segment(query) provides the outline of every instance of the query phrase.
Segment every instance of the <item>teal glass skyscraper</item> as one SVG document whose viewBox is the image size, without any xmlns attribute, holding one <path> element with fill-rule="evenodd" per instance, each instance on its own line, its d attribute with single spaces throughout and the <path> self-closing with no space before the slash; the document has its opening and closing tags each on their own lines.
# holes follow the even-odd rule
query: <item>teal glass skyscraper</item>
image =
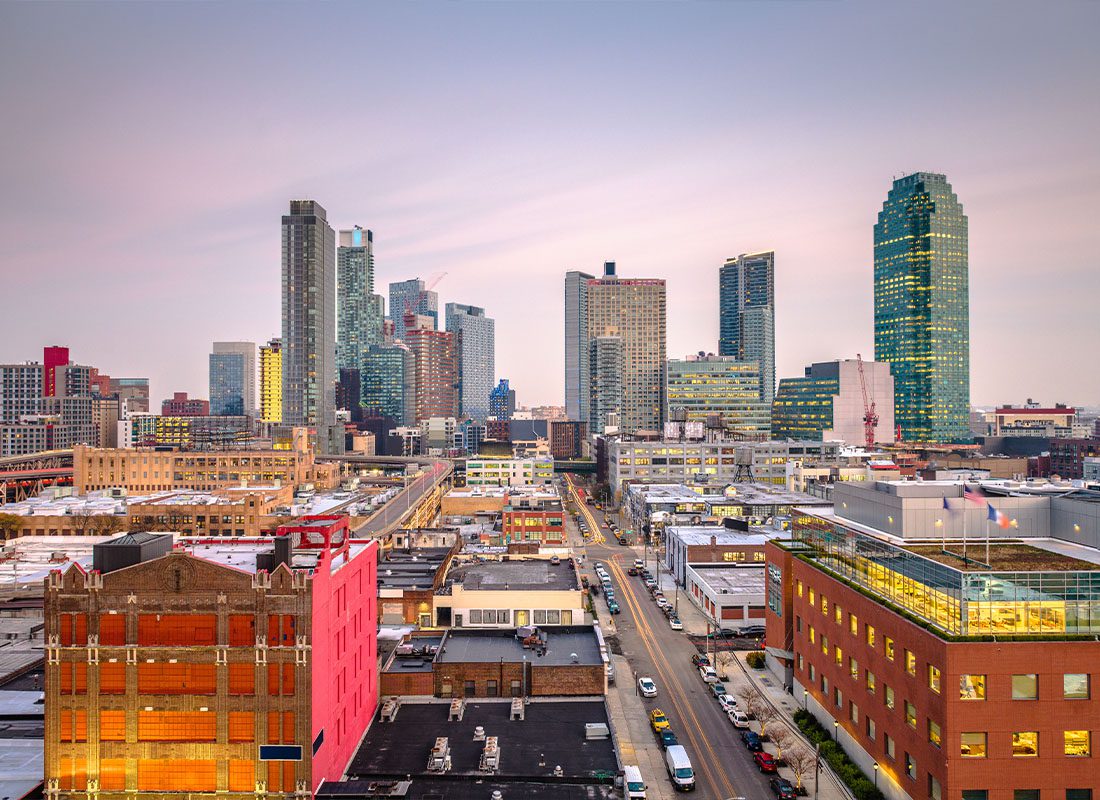
<svg viewBox="0 0 1100 800">
<path fill-rule="evenodd" d="M 968 287 L 968 220 L 945 175 L 920 172 L 895 180 L 874 227 L 875 360 L 891 363 L 895 388 L 895 416 L 904 442 L 959 442 L 969 440 L 969 310 Z"/>
</svg>

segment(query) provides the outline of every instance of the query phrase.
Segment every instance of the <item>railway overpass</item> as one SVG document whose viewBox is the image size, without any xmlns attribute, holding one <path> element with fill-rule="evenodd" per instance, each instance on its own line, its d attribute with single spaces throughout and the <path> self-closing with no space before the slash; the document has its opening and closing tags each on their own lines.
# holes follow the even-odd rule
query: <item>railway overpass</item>
<svg viewBox="0 0 1100 800">
<path fill-rule="evenodd" d="M 47 451 L 26 455 L 0 458 L 0 506 L 10 502 L 17 502 L 37 494 L 49 486 L 71 486 L 73 482 L 73 451 L 69 449 Z"/>
</svg>

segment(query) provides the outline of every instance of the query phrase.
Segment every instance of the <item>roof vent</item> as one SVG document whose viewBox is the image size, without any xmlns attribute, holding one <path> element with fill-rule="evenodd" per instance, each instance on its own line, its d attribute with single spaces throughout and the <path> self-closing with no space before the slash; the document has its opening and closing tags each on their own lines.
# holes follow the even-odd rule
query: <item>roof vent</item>
<svg viewBox="0 0 1100 800">
<path fill-rule="evenodd" d="M 574 663 L 575 664 L 579 662 L 579 658 L 578 654 L 574 652 L 570 654 L 570 658 L 573 664 Z"/>
<path fill-rule="evenodd" d="M 491 800 L 503 800 L 503 796 L 502 792 L 498 790 L 494 790 L 491 795 Z"/>
</svg>

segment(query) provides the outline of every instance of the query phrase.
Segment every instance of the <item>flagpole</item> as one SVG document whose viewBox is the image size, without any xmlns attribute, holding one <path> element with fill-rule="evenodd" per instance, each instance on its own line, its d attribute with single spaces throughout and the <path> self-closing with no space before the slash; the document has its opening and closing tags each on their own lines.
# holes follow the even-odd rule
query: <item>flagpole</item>
<svg viewBox="0 0 1100 800">
<path fill-rule="evenodd" d="M 967 501 L 965 495 L 965 483 L 964 486 L 964 501 L 963 505 L 964 519 L 963 542 L 962 554 L 965 566 L 968 563 L 966 554 L 967 544 L 968 515 Z"/>
<path fill-rule="evenodd" d="M 986 565 L 990 565 L 990 541 L 991 533 L 989 525 L 990 521 L 987 514 L 986 527 L 986 534 L 985 561 Z"/>
</svg>

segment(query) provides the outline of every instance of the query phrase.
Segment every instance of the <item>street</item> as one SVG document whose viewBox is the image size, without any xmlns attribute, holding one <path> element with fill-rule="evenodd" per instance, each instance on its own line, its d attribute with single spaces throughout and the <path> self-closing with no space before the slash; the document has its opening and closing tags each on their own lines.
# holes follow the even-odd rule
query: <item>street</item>
<svg viewBox="0 0 1100 800">
<path fill-rule="evenodd" d="M 697 794 L 709 800 L 723 800 L 741 797 L 751 800 L 766 800 L 773 797 L 767 778 L 757 770 L 750 753 L 741 743 L 739 735 L 691 663 L 690 657 L 697 652 L 684 633 L 672 630 L 664 614 L 653 601 L 640 578 L 626 575 L 633 560 L 642 556 L 641 549 L 618 545 L 615 535 L 602 524 L 602 513 L 593 511 L 585 502 L 577 502 L 577 507 L 593 534 L 592 541 L 580 547 L 587 555 L 585 571 L 589 574 L 597 561 L 605 564 L 611 576 L 622 611 L 614 620 L 619 644 L 634 673 L 617 676 L 618 690 L 630 690 L 639 676 L 651 676 L 658 686 L 658 697 L 644 701 L 647 711 L 659 707 L 667 714 L 680 743 L 685 746 L 697 774 Z M 645 775 L 650 782 L 667 781 L 667 775 Z M 655 572 L 656 555 L 650 551 L 648 560 L 651 571 Z M 573 491 L 567 477 L 567 491 Z M 681 604 L 690 602 L 682 597 Z"/>
</svg>

